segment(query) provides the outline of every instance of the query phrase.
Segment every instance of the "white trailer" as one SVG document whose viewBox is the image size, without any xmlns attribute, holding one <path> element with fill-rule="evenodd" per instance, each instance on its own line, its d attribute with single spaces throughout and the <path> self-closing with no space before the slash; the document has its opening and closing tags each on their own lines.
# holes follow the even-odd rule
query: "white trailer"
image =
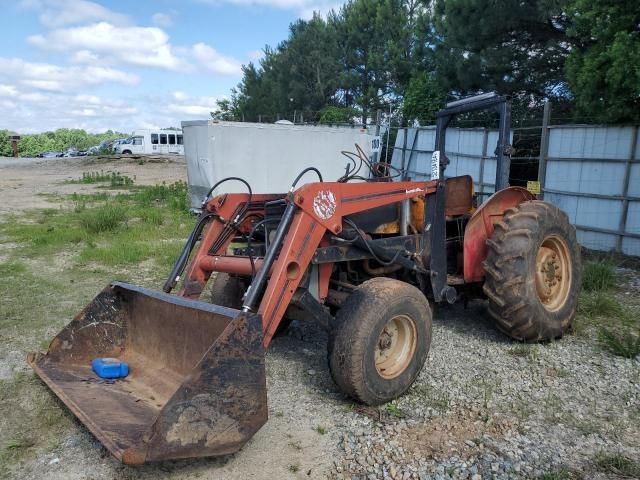
<svg viewBox="0 0 640 480">
<path fill-rule="evenodd" d="M 296 175 L 306 167 L 313 166 L 319 169 L 326 181 L 334 181 L 344 174 L 349 160 L 341 154 L 342 150 L 354 152 L 356 143 L 369 155 L 373 136 L 364 128 L 289 125 L 202 120 L 182 122 L 190 199 L 192 208 L 197 210 L 208 191 L 217 181 L 230 176 L 242 177 L 251 185 L 254 193 L 276 193 L 288 191 Z M 244 192 L 244 187 L 238 183 L 225 183 L 218 192 Z M 307 181 L 318 181 L 310 172 Z"/>
<path fill-rule="evenodd" d="M 114 153 L 121 154 L 171 154 L 184 155 L 183 135 L 182 130 L 158 130 L 140 129 L 134 131 L 133 135 L 114 147 Z"/>
</svg>

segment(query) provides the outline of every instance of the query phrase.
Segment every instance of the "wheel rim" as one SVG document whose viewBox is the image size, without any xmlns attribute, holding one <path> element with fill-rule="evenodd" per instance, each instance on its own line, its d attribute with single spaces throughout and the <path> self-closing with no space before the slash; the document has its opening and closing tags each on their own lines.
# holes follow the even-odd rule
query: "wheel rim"
<svg viewBox="0 0 640 480">
<path fill-rule="evenodd" d="M 569 294 L 572 272 L 569 251 L 565 241 L 557 236 L 550 236 L 545 238 L 537 252 L 536 263 L 536 286 L 538 297 L 545 308 L 550 311 L 556 311 L 564 306 Z"/>
<path fill-rule="evenodd" d="M 386 379 L 394 378 L 401 374 L 409 365 L 414 355 L 417 342 L 417 331 L 414 321 L 409 317 L 405 315 L 397 315 L 389 320 L 385 325 L 380 335 L 376 344 L 375 357 L 375 364 L 378 374 Z"/>
</svg>

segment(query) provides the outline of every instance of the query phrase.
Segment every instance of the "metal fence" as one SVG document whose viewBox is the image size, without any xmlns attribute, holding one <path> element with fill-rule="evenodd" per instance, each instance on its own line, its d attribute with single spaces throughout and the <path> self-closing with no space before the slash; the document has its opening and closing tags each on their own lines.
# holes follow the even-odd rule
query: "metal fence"
<svg viewBox="0 0 640 480">
<path fill-rule="evenodd" d="M 545 109 L 545 117 L 540 127 L 514 128 L 511 133 L 516 152 L 512 158 L 511 184 L 526 185 L 527 180 L 540 181 L 542 198 L 563 208 L 577 229 L 579 243 L 590 249 L 619 252 L 640 257 L 640 140 L 637 126 L 625 127 L 566 125 L 548 126 L 549 109 Z M 469 174 L 474 179 L 475 189 L 483 199 L 495 191 L 496 159 L 494 153 L 498 131 L 484 128 L 451 128 L 447 131 L 445 151 L 450 161 L 446 171 L 446 177 Z M 435 126 L 414 128 L 398 128 L 394 144 L 387 147 L 387 153 L 392 152 L 391 165 L 405 172 L 409 179 L 429 179 L 431 156 L 435 142 Z M 518 140 L 528 136 L 527 148 L 518 149 Z M 536 136 L 535 142 L 530 141 L 532 135 Z"/>
<path fill-rule="evenodd" d="M 547 128 L 548 138 L 547 147 L 543 153 L 541 170 L 545 172 L 543 187 L 544 198 L 565 210 L 578 231 L 578 238 L 581 244 L 592 249 L 621 252 L 629 255 L 640 256 L 640 154 L 638 134 L 638 127 L 574 126 L 552 126 Z"/>
</svg>

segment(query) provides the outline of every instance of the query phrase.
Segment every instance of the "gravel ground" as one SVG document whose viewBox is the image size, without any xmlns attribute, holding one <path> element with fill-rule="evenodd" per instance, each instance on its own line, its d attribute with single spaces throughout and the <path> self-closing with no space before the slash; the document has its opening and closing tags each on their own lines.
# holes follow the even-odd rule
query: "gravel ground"
<svg viewBox="0 0 640 480">
<path fill-rule="evenodd" d="M 80 423 L 70 418 L 59 442 L 8 468 L 10 478 L 85 479 L 291 478 L 308 479 L 423 479 L 624 478 L 613 473 L 601 473 L 594 462 L 599 452 L 618 453 L 640 462 L 640 359 L 627 360 L 607 354 L 588 336 L 568 335 L 556 342 L 528 347 L 515 343 L 494 329 L 483 302 L 475 301 L 466 309 L 461 305 L 438 308 L 434 316 L 433 342 L 426 366 L 407 395 L 381 408 L 370 408 L 355 404 L 341 394 L 329 376 L 326 359 L 326 334 L 311 324 L 294 322 L 286 334 L 273 340 L 266 357 L 270 420 L 239 453 L 225 458 L 160 463 L 134 468 L 117 463 Z M 63 180 L 95 167 L 65 161 L 61 170 L 48 163 L 37 164 L 39 173 L 32 177 L 23 163 L 5 167 L 0 189 L 9 200 L 6 209 L 32 208 L 47 204 L 46 198 L 35 193 L 65 193 Z M 184 165 L 116 165 L 120 170 L 151 183 L 167 177 L 177 179 L 184 175 Z M 7 378 L 27 370 L 23 350 L 0 342 L 0 353 Z M 640 304 L 640 275 L 628 269 L 620 296 Z M 132 280 L 157 289 L 157 279 L 141 266 Z M 32 395 L 50 395 L 47 389 L 34 380 Z"/>
<path fill-rule="evenodd" d="M 484 302 L 475 301 L 465 310 L 462 305 L 440 308 L 435 313 L 433 341 L 427 364 L 409 393 L 385 407 L 373 408 L 356 405 L 338 391 L 328 372 L 326 360 L 326 334 L 311 324 L 294 322 L 286 334 L 273 340 L 267 358 L 270 420 L 240 452 L 227 458 L 159 463 L 136 468 L 119 465 L 77 421 L 58 447 L 14 470 L 13 478 L 186 478 L 265 478 L 406 479 L 627 478 L 598 472 L 593 459 L 603 451 L 640 460 L 640 362 L 612 356 L 599 349 L 591 339 L 570 335 L 550 344 L 526 347 L 511 341 L 492 327 Z M 636 295 L 635 285 L 629 284 L 630 292 Z M 543 477 L 558 472 L 564 475 Z"/>
</svg>

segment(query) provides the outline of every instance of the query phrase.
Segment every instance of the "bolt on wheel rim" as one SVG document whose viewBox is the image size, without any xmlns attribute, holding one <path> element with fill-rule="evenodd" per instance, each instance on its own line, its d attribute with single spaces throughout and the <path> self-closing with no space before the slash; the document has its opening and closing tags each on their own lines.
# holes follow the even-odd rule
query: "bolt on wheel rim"
<svg viewBox="0 0 640 480">
<path fill-rule="evenodd" d="M 409 365 L 414 355 L 417 341 L 417 333 L 414 321 L 409 317 L 405 315 L 399 315 L 390 319 L 385 325 L 380 335 L 376 344 L 375 355 L 375 364 L 377 371 L 383 378 L 388 379 L 394 378 L 401 374 Z"/>
<path fill-rule="evenodd" d="M 564 240 L 557 236 L 550 236 L 545 238 L 537 252 L 536 261 L 536 288 L 539 299 L 545 308 L 550 311 L 557 311 L 564 305 L 568 297 L 571 283 L 571 265 L 569 253 L 567 246 Z"/>
</svg>

